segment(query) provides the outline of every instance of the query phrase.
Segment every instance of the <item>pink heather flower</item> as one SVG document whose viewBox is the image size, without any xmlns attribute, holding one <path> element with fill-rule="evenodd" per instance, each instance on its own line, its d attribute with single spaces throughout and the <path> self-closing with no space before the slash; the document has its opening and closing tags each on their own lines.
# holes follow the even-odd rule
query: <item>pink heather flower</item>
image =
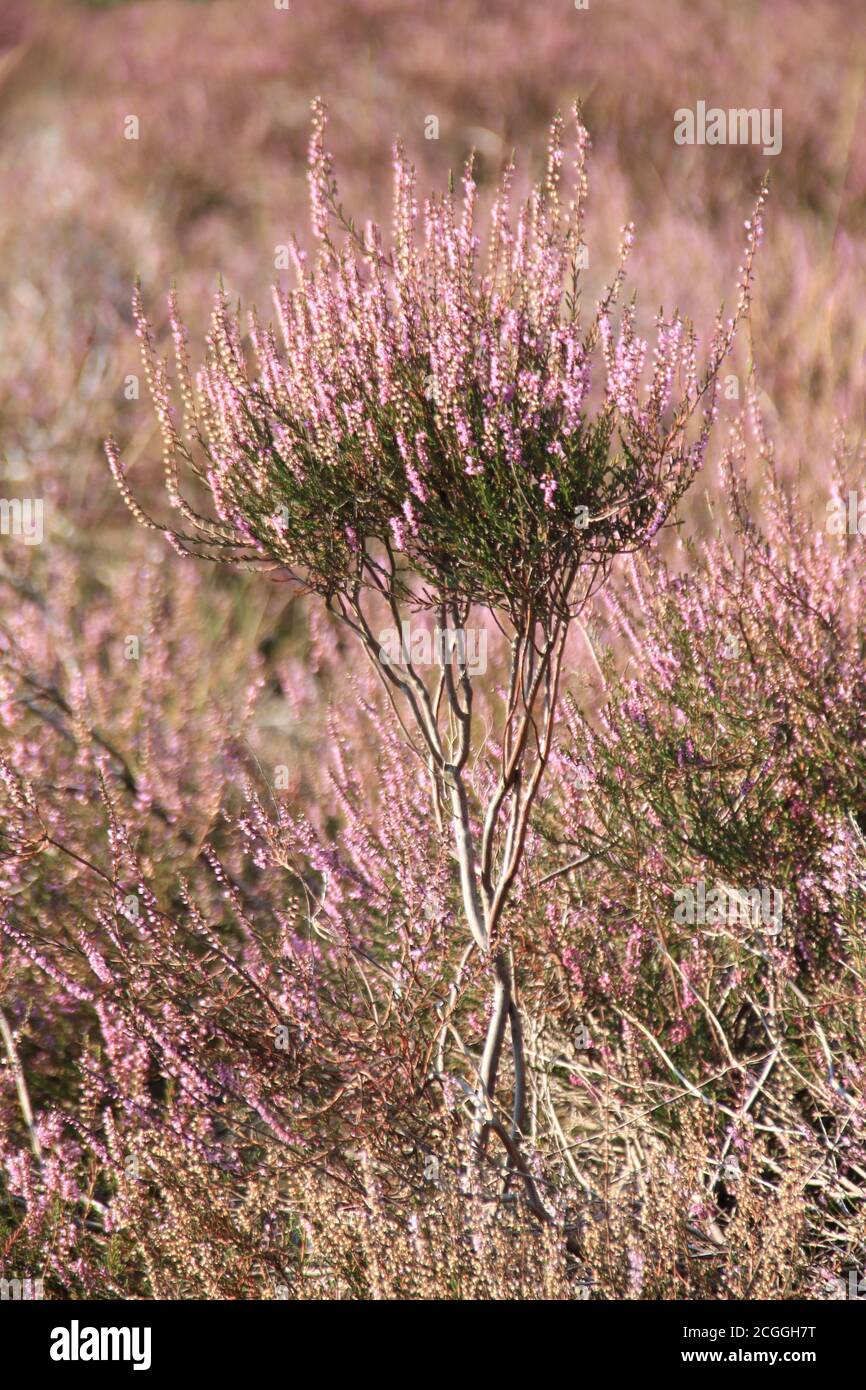
<svg viewBox="0 0 866 1390">
<path fill-rule="evenodd" d="M 402 508 L 411 536 L 417 536 L 419 532 L 417 519 L 410 499 L 406 498 L 402 504 Z"/>
<path fill-rule="evenodd" d="M 540 479 L 539 483 L 544 495 L 544 505 L 549 510 L 554 510 L 554 495 L 558 488 L 558 484 L 551 474 L 546 474 Z"/>
<path fill-rule="evenodd" d="M 642 1252 L 630 1246 L 628 1250 L 629 1274 L 629 1288 L 633 1294 L 639 1295 L 643 1288 L 645 1269 L 645 1259 Z"/>
</svg>

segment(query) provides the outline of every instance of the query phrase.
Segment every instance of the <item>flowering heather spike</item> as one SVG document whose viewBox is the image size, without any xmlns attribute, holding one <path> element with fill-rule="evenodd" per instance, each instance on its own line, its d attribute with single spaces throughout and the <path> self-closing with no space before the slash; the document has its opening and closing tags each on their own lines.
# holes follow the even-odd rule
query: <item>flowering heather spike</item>
<svg viewBox="0 0 866 1390">
<path fill-rule="evenodd" d="M 118 447 L 113 439 L 109 438 L 104 445 L 106 455 L 113 478 L 125 503 L 137 521 L 147 529 L 160 529 L 157 524 L 150 519 L 136 501 L 127 484 L 125 477 Z"/>
<path fill-rule="evenodd" d="M 325 148 L 325 134 L 327 123 L 327 115 L 325 105 L 318 99 L 312 103 L 313 123 L 309 146 L 308 163 L 308 179 L 310 190 L 311 225 L 314 235 L 321 240 L 326 236 L 332 200 L 336 194 L 336 184 L 332 177 L 332 162 Z"/>
</svg>

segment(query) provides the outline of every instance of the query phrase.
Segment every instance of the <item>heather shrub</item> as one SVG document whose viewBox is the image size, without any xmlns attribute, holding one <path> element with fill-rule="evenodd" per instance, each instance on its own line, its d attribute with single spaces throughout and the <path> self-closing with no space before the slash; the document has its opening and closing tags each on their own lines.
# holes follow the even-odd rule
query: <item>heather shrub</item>
<svg viewBox="0 0 866 1390">
<path fill-rule="evenodd" d="M 145 631 L 146 680 L 127 711 L 123 686 L 98 661 L 79 674 L 79 704 L 71 709 L 61 692 L 37 685 L 37 699 L 18 703 L 20 647 L 6 666 L 8 754 L 28 772 L 26 782 L 4 761 L 4 938 L 15 954 L 4 961 L 4 989 L 30 1006 L 10 1015 L 12 1046 L 29 1084 L 23 1109 L 13 1088 L 4 1142 L 13 1188 L 27 1204 L 21 1236 L 41 1250 L 40 1265 L 60 1288 L 88 1295 L 123 1292 L 264 1296 L 276 1257 L 253 1259 L 267 1216 L 262 1204 L 269 1189 L 280 1209 L 296 1145 L 304 1171 L 311 1171 L 308 1124 L 317 1150 L 328 1131 L 323 1171 L 343 1168 L 342 1149 L 356 1132 L 358 1112 L 371 1118 L 419 1084 L 391 984 L 395 976 L 417 977 L 410 934 L 398 934 L 388 966 L 375 957 L 377 920 L 393 910 L 394 821 L 381 821 L 378 842 L 351 818 L 352 786 L 344 787 L 347 852 L 339 856 L 301 815 L 264 805 L 252 783 L 258 769 L 243 734 L 250 731 L 251 701 L 228 726 L 195 714 L 208 773 L 197 785 L 188 705 L 159 683 L 168 652 L 208 669 L 191 645 L 182 612 L 163 607 L 160 634 Z M 361 980 L 367 970 L 387 975 L 387 1012 L 382 1022 Z M 405 860 L 401 864 L 428 884 L 436 864 Z M 428 1013 L 431 987 L 421 971 L 422 995 L 404 1007 Z M 331 888 L 326 918 L 321 919 L 319 871 Z M 405 830 L 415 812 L 406 799 L 393 809 Z M 112 739 L 92 717 L 100 702 Z M 358 836 L 364 866 L 348 857 Z M 74 1056 L 76 1080 L 70 1085 L 67 1067 Z"/>
<path fill-rule="evenodd" d="M 704 1112 L 703 1178 L 692 1201 L 704 1232 L 733 1259 L 733 1245 L 749 1228 L 744 1177 L 748 1168 L 802 1226 L 798 1241 L 814 1297 L 816 1268 L 831 1280 L 841 1273 L 827 1225 L 846 1231 L 845 1269 L 862 1260 L 863 1104 L 862 553 L 780 485 L 767 435 L 758 429 L 767 479 L 763 500 L 743 498 L 746 444 L 741 428 L 724 460 L 734 535 L 698 546 L 677 573 L 655 560 L 632 563 L 622 592 L 608 596 L 594 633 L 608 681 L 605 700 L 595 711 L 569 700 L 568 733 L 541 833 L 551 865 L 569 856 L 572 869 L 549 874 L 555 894 L 537 960 L 556 963 L 548 984 L 556 1003 L 560 1039 L 580 1037 L 587 1060 L 576 1071 L 587 1111 L 603 1077 L 605 1105 L 614 1093 L 626 1116 L 632 1088 L 656 1094 L 653 1123 L 678 1130 L 684 1096 Z M 780 1296 L 785 1278 L 772 1295 L 736 1281 L 725 1266 L 727 1296 Z M 603 645 L 615 632 L 623 639 L 619 668 Z M 588 1149 L 584 1174 L 594 1168 L 597 1154 Z"/>
<path fill-rule="evenodd" d="M 642 379 L 648 345 L 636 334 L 634 304 L 624 310 L 615 334 L 610 316 L 622 287 L 632 228 L 624 228 L 620 268 L 587 329 L 579 307 L 588 134 L 575 107 L 574 178 L 568 203 L 562 197 L 563 127 L 552 124 L 545 177 L 515 215 L 512 206 L 513 165 L 507 166 L 492 206 L 483 262 L 475 224 L 476 187 L 469 160 L 459 214 L 453 192 L 426 200 L 420 229 L 414 175 L 398 142 L 394 156 L 394 227 L 390 250 L 372 222 L 361 235 L 339 203 L 323 107 L 315 102 L 309 173 L 312 229 L 322 248 L 311 271 L 293 242 L 297 289 L 275 297 L 285 350 L 253 311 L 247 327 L 258 370 L 249 370 L 239 312 L 230 317 L 224 291 L 217 296 L 206 363 L 192 380 L 185 330 L 172 293 L 170 308 L 182 419 L 175 423 L 167 365 L 157 357 L 137 289 L 134 310 L 147 379 L 160 423 L 169 501 L 181 512 L 187 529 L 162 527 L 180 552 L 267 568 L 320 596 L 359 639 L 385 685 L 410 745 L 428 768 L 437 820 L 447 806 L 459 865 L 464 917 L 471 943 L 493 964 L 494 1002 L 478 1076 L 480 1134 L 506 1134 L 492 1108 L 506 1029 L 513 1063 L 512 1146 L 527 1126 L 523 1029 L 511 963 L 498 938 L 554 735 L 562 655 L 570 624 L 605 578 L 611 559 L 651 542 L 702 464 L 716 410 L 719 372 L 749 301 L 753 258 L 762 233 L 763 190 L 751 219 L 735 317 L 716 326 L 706 367 L 699 374 L 695 332 L 678 316 L 659 319 L 651 378 Z M 480 740 L 465 634 L 474 607 L 487 611 L 501 632 L 509 670 L 502 705 Z M 445 644 L 430 675 L 407 634 L 410 613 L 436 613 Z M 122 494 L 139 522 L 157 526 L 130 493 L 116 443 L 107 442 L 108 461 Z M 183 491 L 182 467 L 211 492 L 212 516 L 192 504 Z M 374 627 L 377 605 L 400 634 L 399 651 L 387 650 Z M 593 356 L 601 358 L 606 378 L 591 409 Z M 481 763 L 482 776 L 469 781 L 470 759 Z"/>
</svg>

